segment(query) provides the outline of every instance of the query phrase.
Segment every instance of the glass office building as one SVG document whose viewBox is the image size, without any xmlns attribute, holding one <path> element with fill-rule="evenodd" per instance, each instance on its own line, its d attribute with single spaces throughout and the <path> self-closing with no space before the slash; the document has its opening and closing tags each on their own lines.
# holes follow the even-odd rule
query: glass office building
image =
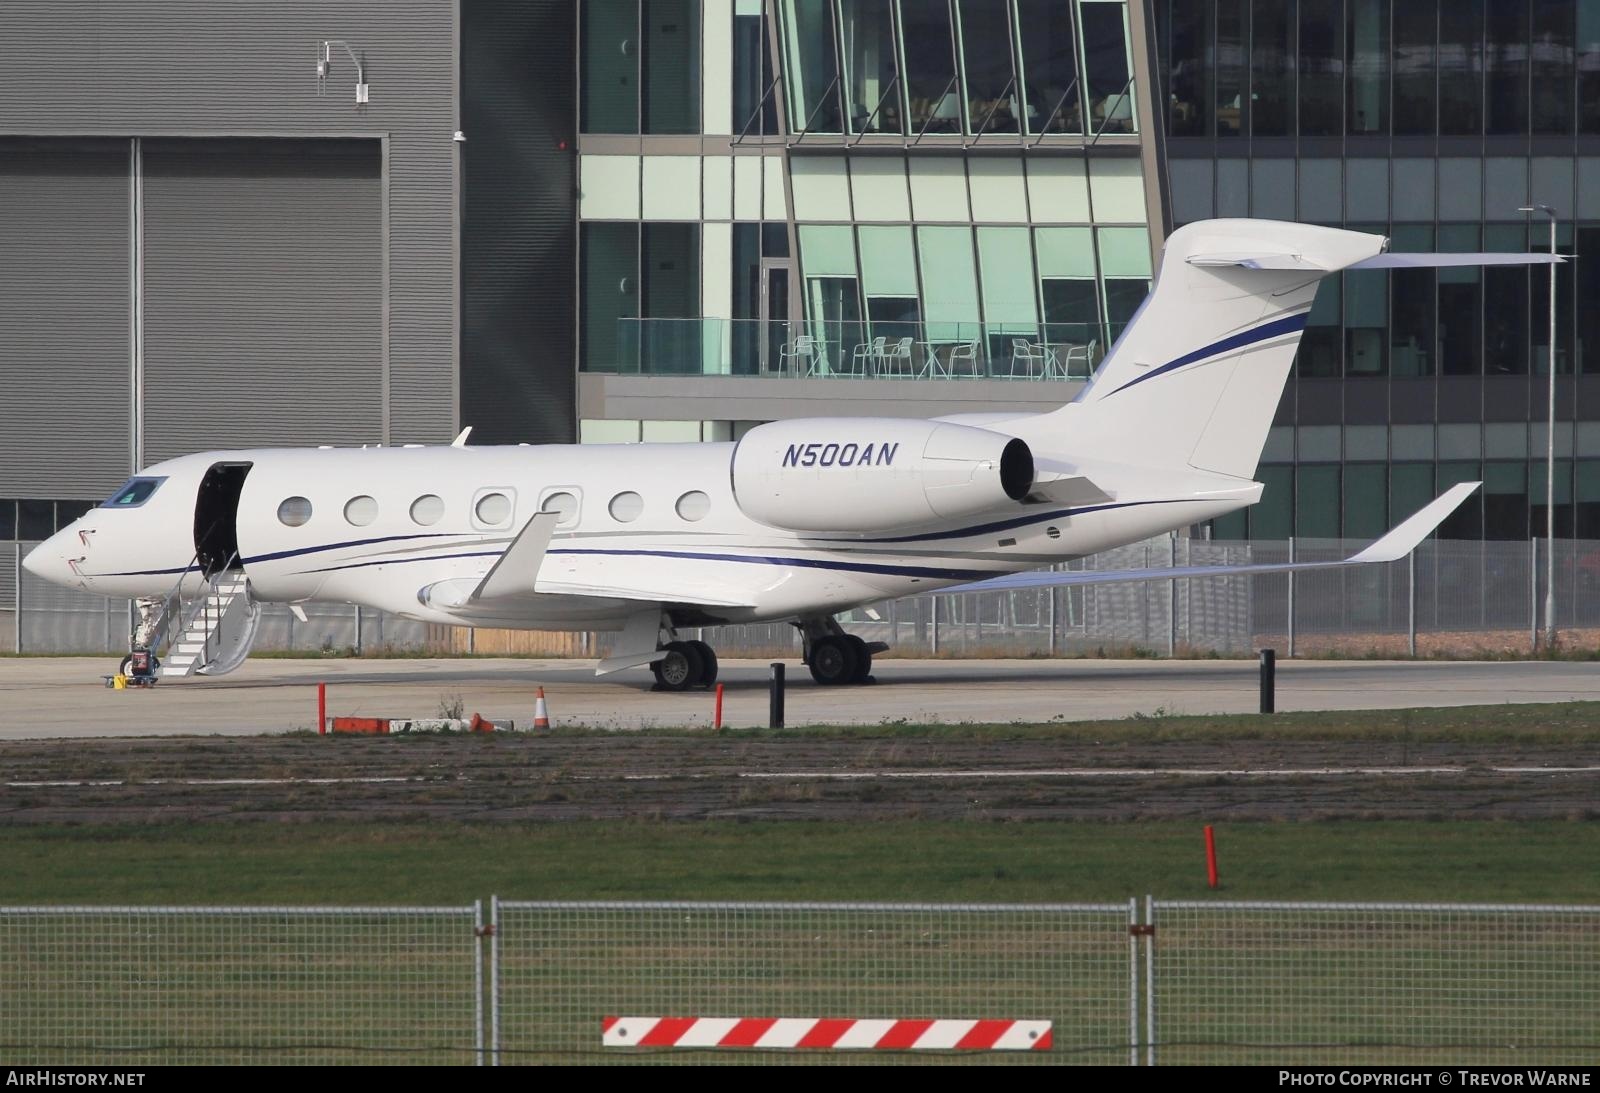
<svg viewBox="0 0 1600 1093">
<path fill-rule="evenodd" d="M 1556 351 L 1549 350 L 1546 270 L 1506 269 L 1350 273 L 1323 283 L 1263 463 L 1264 503 L 1211 529 L 1218 537 L 1371 536 L 1455 481 L 1482 478 L 1486 489 L 1445 528 L 1451 538 L 1523 539 L 1544 529 L 1546 381 L 1556 369 L 1557 534 L 1600 538 L 1600 267 L 1586 256 L 1600 252 L 1600 0 L 728 0 L 704 3 L 590 0 L 579 9 L 578 305 L 581 433 L 586 440 L 735 436 L 742 421 L 820 412 L 945 412 L 998 402 L 1041 408 L 1067 400 L 1139 303 L 1167 232 L 1213 215 L 1294 219 L 1386 234 L 1395 250 L 1544 250 L 1549 221 L 1517 210 L 1542 203 L 1558 211 L 1558 248 L 1579 258 L 1558 270 Z"/>
</svg>

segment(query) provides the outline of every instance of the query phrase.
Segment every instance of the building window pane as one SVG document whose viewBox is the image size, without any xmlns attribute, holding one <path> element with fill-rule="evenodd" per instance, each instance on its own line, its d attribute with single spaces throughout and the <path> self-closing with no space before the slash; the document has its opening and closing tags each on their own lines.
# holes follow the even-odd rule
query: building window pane
<svg viewBox="0 0 1600 1093">
<path fill-rule="evenodd" d="M 13 500 L 0 500 L 0 540 L 13 540 L 17 538 L 17 502 Z"/>
<path fill-rule="evenodd" d="M 1394 38 L 1394 132 L 1398 135 L 1431 135 L 1436 131 L 1436 40 L 1438 24 L 1438 0 L 1402 0 L 1393 11 Z"/>
<path fill-rule="evenodd" d="M 1600 307 L 1594 306 L 1594 301 L 1600 300 L 1600 261 L 1577 261 L 1575 275 L 1578 297 L 1587 303 L 1577 314 L 1577 339 L 1576 348 L 1579 355 L 1579 370 L 1590 374 L 1600 372 Z M 1577 232 L 1578 254 L 1600 254 L 1600 226 L 1585 225 Z M 1561 338 L 1562 332 L 1558 327 L 1557 336 Z"/>
<path fill-rule="evenodd" d="M 1307 538 L 1337 538 L 1339 534 L 1340 476 L 1341 467 L 1336 466 L 1302 466 L 1296 468 L 1295 483 L 1295 536 Z"/>
<path fill-rule="evenodd" d="M 1524 270 L 1529 284 L 1529 323 L 1532 344 L 1531 367 L 1536 374 L 1547 375 L 1549 370 L 1549 272 L 1547 268 Z M 1584 263 L 1568 261 L 1556 267 L 1557 316 L 1556 329 L 1557 344 L 1556 365 L 1558 374 L 1568 374 L 1573 370 L 1574 291 L 1577 271 L 1583 269 Z M 1530 223 L 1530 236 L 1527 249 L 1539 252 L 1548 252 L 1548 225 L 1535 220 Z M 1558 225 L 1557 246 L 1561 253 L 1572 253 L 1572 224 L 1568 222 Z M 1593 324 L 1588 314 L 1595 309 L 1585 304 L 1586 323 Z M 1590 326 L 1580 327 L 1580 338 L 1585 337 Z M 1593 349 L 1600 345 L 1592 340 L 1586 343 Z M 1506 249 L 1521 249 L 1515 244 L 1509 244 Z M 1589 295 L 1584 300 L 1593 302 L 1597 297 Z"/>
<path fill-rule="evenodd" d="M 769 26 L 764 14 L 735 13 L 733 36 L 733 106 L 732 129 L 735 134 L 763 135 L 777 133 L 777 89 L 767 93 L 774 80 L 774 67 L 771 56 Z"/>
<path fill-rule="evenodd" d="M 1442 522 L 1438 535 L 1439 539 L 1478 540 L 1483 539 L 1483 490 L 1474 491 L 1449 517 Z M 1438 464 L 1435 496 L 1460 482 L 1483 481 L 1482 466 L 1479 462 L 1442 462 Z"/>
<path fill-rule="evenodd" d="M 699 0 L 643 0 L 641 11 L 645 29 L 645 48 L 641 57 L 643 96 L 643 132 L 651 134 L 691 134 L 700 132 L 699 109 L 701 100 Z"/>
<path fill-rule="evenodd" d="M 856 348 L 864 342 L 865 334 L 861 321 L 861 307 L 858 281 L 854 278 L 836 277 L 807 277 L 809 319 L 808 328 L 818 347 L 810 365 L 814 371 L 838 373 L 847 370 L 851 365 Z"/>
<path fill-rule="evenodd" d="M 1250 515 L 1250 538 L 1255 539 L 1285 540 L 1293 534 L 1294 468 L 1290 466 L 1262 465 L 1256 474 L 1264 488 L 1261 501 L 1248 510 Z"/>
<path fill-rule="evenodd" d="M 48 539 L 56 531 L 54 508 L 53 502 L 46 500 L 19 500 L 17 504 L 17 536 L 19 540 L 27 541 Z"/>
<path fill-rule="evenodd" d="M 1091 129 L 1095 132 L 1134 133 L 1133 90 L 1130 83 L 1131 67 L 1126 31 L 1126 5 L 1119 1 L 1083 0 L 1080 7 L 1086 93 L 1089 106 Z"/>
<path fill-rule="evenodd" d="M 990 132 L 1017 132 L 1019 106 L 1014 79 L 1007 0 L 960 0 L 958 6 L 964 78 L 970 130 L 975 133 Z"/>
<path fill-rule="evenodd" d="M 784 75 L 788 90 L 789 132 L 839 133 L 841 117 L 834 34 L 829 0 L 784 0 L 783 11 L 786 61 Z"/>
<path fill-rule="evenodd" d="M 978 338 L 979 311 L 977 285 L 973 256 L 971 229 L 964 227 L 918 227 L 917 236 L 925 315 L 929 316 L 926 335 L 930 341 L 949 342 L 967 342 Z"/>
<path fill-rule="evenodd" d="M 1349 0 L 1347 37 L 1348 85 L 1347 131 L 1352 135 L 1381 134 L 1387 133 L 1390 11 L 1388 0 Z M 1403 6 L 1416 0 L 1401 0 Z"/>
<path fill-rule="evenodd" d="M 900 7 L 911 132 L 952 133 L 961 131 L 961 98 L 955 81 L 954 36 L 947 4 L 928 3 L 923 0 L 903 0 Z"/>
<path fill-rule="evenodd" d="M 1438 338 L 1440 362 L 1438 372 L 1443 375 L 1476 375 L 1482 372 L 1481 345 L 1482 308 L 1481 295 L 1481 269 L 1477 267 L 1455 267 L 1440 270 L 1438 274 Z M 1477 225 L 1447 225 L 1439 229 L 1440 250 L 1455 252 L 1472 252 L 1479 250 L 1480 230 Z"/>
<path fill-rule="evenodd" d="M 1528 132 L 1528 76 L 1529 6 L 1525 0 L 1489 0 L 1487 17 L 1487 129 L 1490 134 L 1519 135 Z"/>
<path fill-rule="evenodd" d="M 1529 316 L 1529 275 L 1526 267 L 1486 267 L 1482 270 L 1485 298 L 1494 305 L 1485 309 L 1484 352 L 1484 368 L 1487 375 L 1524 374 L 1528 372 Z M 1485 230 L 1485 246 L 1492 250 L 1522 249 L 1526 239 L 1524 225 L 1488 225 Z"/>
<path fill-rule="evenodd" d="M 1391 466 L 1390 479 L 1390 506 L 1396 522 L 1407 518 L 1434 499 L 1434 467 L 1432 463 L 1401 464 L 1397 463 Z"/>
<path fill-rule="evenodd" d="M 1432 269 L 1393 270 L 1391 277 L 1390 357 L 1392 374 L 1397 377 L 1417 377 L 1435 374 L 1436 358 L 1434 347 L 1434 319 L 1435 275 Z M 1405 226 L 1395 228 L 1391 247 L 1395 252 L 1432 250 L 1433 233 L 1430 227 Z"/>
<path fill-rule="evenodd" d="M 1108 344 L 1116 340 L 1131 320 L 1149 292 L 1149 282 L 1144 279 L 1106 277 L 1104 281 L 1106 328 L 1104 341 Z"/>
<path fill-rule="evenodd" d="M 1021 40 L 1023 63 L 1022 88 L 1028 132 L 1082 133 L 1081 89 L 1076 84 L 1077 68 L 1075 38 L 1071 17 L 1072 5 L 1058 0 L 1017 0 L 1018 30 Z"/>
<path fill-rule="evenodd" d="M 1169 47 L 1168 90 L 1169 94 L 1168 115 L 1169 132 L 1174 136 L 1208 136 L 1208 120 L 1212 102 L 1213 44 L 1212 34 L 1216 16 L 1212 0 L 1168 0 Z M 1025 56 L 1033 30 L 1032 24 L 1023 19 Z"/>
<path fill-rule="evenodd" d="M 1577 87 L 1579 130 L 1584 133 L 1600 133 L 1600 0 L 1578 0 L 1577 21 Z"/>
<path fill-rule="evenodd" d="M 1257 3 L 1252 6 L 1250 76 L 1251 132 L 1257 136 L 1287 136 L 1294 108 L 1293 65 L 1293 26 L 1290 19 L 1291 5 L 1276 3 Z"/>
<path fill-rule="evenodd" d="M 1244 110 L 1248 101 L 1246 87 L 1248 49 L 1246 45 L 1245 0 L 1216 0 L 1216 69 L 1215 86 L 1216 134 L 1220 137 L 1240 135 L 1244 130 Z"/>
<path fill-rule="evenodd" d="M 902 89 L 897 81 L 898 67 L 895 56 L 895 39 L 890 0 L 840 0 L 845 71 L 846 109 L 851 133 L 878 132 L 903 133 Z"/>
<path fill-rule="evenodd" d="M 1002 359 L 1011 355 L 1011 338 L 1037 339 L 1038 333 L 1038 305 L 1033 261 L 1028 229 L 1020 227 L 981 227 L 977 229 L 982 290 L 983 313 L 992 359 Z"/>
<path fill-rule="evenodd" d="M 1386 348 L 1387 308 L 1389 287 L 1387 273 L 1375 270 L 1346 272 L 1344 306 L 1346 349 L 1345 362 L 1346 374 L 1353 376 L 1381 376 L 1387 374 Z"/>
<path fill-rule="evenodd" d="M 641 274 L 644 323 L 637 324 L 641 334 L 638 350 L 642 369 L 648 372 L 701 372 L 703 367 L 699 296 L 700 282 L 700 225 L 692 223 L 648 222 L 641 225 Z"/>
<path fill-rule="evenodd" d="M 1448 135 L 1479 135 L 1482 127 L 1484 0 L 1448 0 L 1441 4 L 1439 16 L 1440 40 L 1438 54 L 1440 107 L 1439 132 Z"/>
<path fill-rule="evenodd" d="M 1047 278 L 1041 281 L 1041 292 L 1044 304 L 1045 340 L 1053 345 L 1087 345 L 1098 342 L 1102 339 L 1096 285 L 1094 278 Z"/>
<path fill-rule="evenodd" d="M 590 133 L 638 133 L 638 13 L 636 0 L 590 0 L 582 5 L 582 131 Z"/>
<path fill-rule="evenodd" d="M 1318 284 L 1306 328 L 1302 336 L 1296 359 L 1297 374 L 1302 377 L 1338 377 L 1341 371 L 1342 347 L 1340 324 L 1342 296 L 1341 277 L 1326 277 Z"/>
<path fill-rule="evenodd" d="M 1381 465 L 1353 465 L 1345 467 L 1343 534 L 1345 538 L 1372 539 L 1384 534 L 1389 525 L 1386 508 L 1387 478 L 1387 466 Z"/>
<path fill-rule="evenodd" d="M 637 336 L 630 331 L 638 325 L 621 321 L 638 318 L 639 312 L 638 260 L 638 224 L 591 222 L 582 223 L 581 242 L 582 288 L 582 320 L 581 339 L 583 368 L 594 371 L 638 371 Z M 624 356 L 623 327 L 631 328 L 627 335 L 630 352 Z"/>
<path fill-rule="evenodd" d="M 1485 464 L 1483 485 L 1484 531 L 1483 538 L 1491 540 L 1526 540 L 1529 530 L 1529 499 L 1527 462 L 1492 462 Z"/>
<path fill-rule="evenodd" d="M 1544 135 L 1564 135 L 1573 133 L 1575 0 L 1543 0 L 1532 9 L 1531 80 L 1531 102 L 1534 133 Z"/>
<path fill-rule="evenodd" d="M 1555 462 L 1555 473 L 1553 497 L 1555 512 L 1555 535 L 1558 539 L 1572 536 L 1572 505 L 1574 485 L 1572 477 L 1572 460 L 1558 458 Z M 1523 536 L 1533 535 L 1544 537 L 1548 527 L 1546 487 L 1547 477 L 1545 460 L 1537 458 L 1528 465 L 1528 510 L 1531 527 Z"/>
<path fill-rule="evenodd" d="M 1344 72 L 1343 21 L 1341 17 L 1342 0 L 1299 0 L 1299 131 L 1301 135 L 1336 136 L 1343 133 Z"/>
</svg>

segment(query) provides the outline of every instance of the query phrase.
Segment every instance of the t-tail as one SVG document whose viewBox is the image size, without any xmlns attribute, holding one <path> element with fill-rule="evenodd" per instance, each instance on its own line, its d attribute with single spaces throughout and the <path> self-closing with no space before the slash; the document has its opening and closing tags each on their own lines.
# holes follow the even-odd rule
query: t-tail
<svg viewBox="0 0 1600 1093">
<path fill-rule="evenodd" d="M 1552 260 L 1545 254 L 1386 254 L 1383 236 L 1297 223 L 1255 220 L 1213 220 L 1181 227 L 1168 238 L 1152 292 L 1075 402 L 1033 421 L 1026 439 L 1047 450 L 1052 439 L 1119 463 L 1174 470 L 1188 469 L 1241 479 L 1253 478 L 1321 278 L 1345 269 L 1456 265 L 1539 264 Z"/>
</svg>

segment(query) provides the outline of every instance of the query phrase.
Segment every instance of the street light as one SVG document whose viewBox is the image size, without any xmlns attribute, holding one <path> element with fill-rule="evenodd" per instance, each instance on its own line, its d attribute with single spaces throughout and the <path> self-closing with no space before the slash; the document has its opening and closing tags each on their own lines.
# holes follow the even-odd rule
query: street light
<svg viewBox="0 0 1600 1093">
<path fill-rule="evenodd" d="M 1549 248 L 1550 252 L 1549 287 L 1547 468 L 1547 528 L 1545 622 L 1545 647 L 1547 651 L 1553 650 L 1556 637 L 1554 575 L 1554 532 L 1555 528 L 1554 483 L 1555 472 L 1554 453 L 1556 370 L 1556 317 L 1557 283 L 1556 272 L 1557 214 L 1553 208 L 1545 204 L 1518 208 L 1525 213 L 1544 212 L 1549 218 Z"/>
</svg>

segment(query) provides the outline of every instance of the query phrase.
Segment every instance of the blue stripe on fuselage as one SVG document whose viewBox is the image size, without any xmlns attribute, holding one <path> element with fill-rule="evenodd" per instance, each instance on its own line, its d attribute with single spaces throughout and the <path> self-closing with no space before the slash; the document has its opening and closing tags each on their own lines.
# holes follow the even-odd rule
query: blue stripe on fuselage
<svg viewBox="0 0 1600 1093">
<path fill-rule="evenodd" d="M 1190 364 L 1259 342 L 1287 334 L 1302 331 L 1307 324 L 1309 311 L 1278 319 L 1220 340 L 1153 369 L 1137 377 L 1108 393 L 1107 398 L 1143 382 L 1184 367 Z"/>
</svg>

